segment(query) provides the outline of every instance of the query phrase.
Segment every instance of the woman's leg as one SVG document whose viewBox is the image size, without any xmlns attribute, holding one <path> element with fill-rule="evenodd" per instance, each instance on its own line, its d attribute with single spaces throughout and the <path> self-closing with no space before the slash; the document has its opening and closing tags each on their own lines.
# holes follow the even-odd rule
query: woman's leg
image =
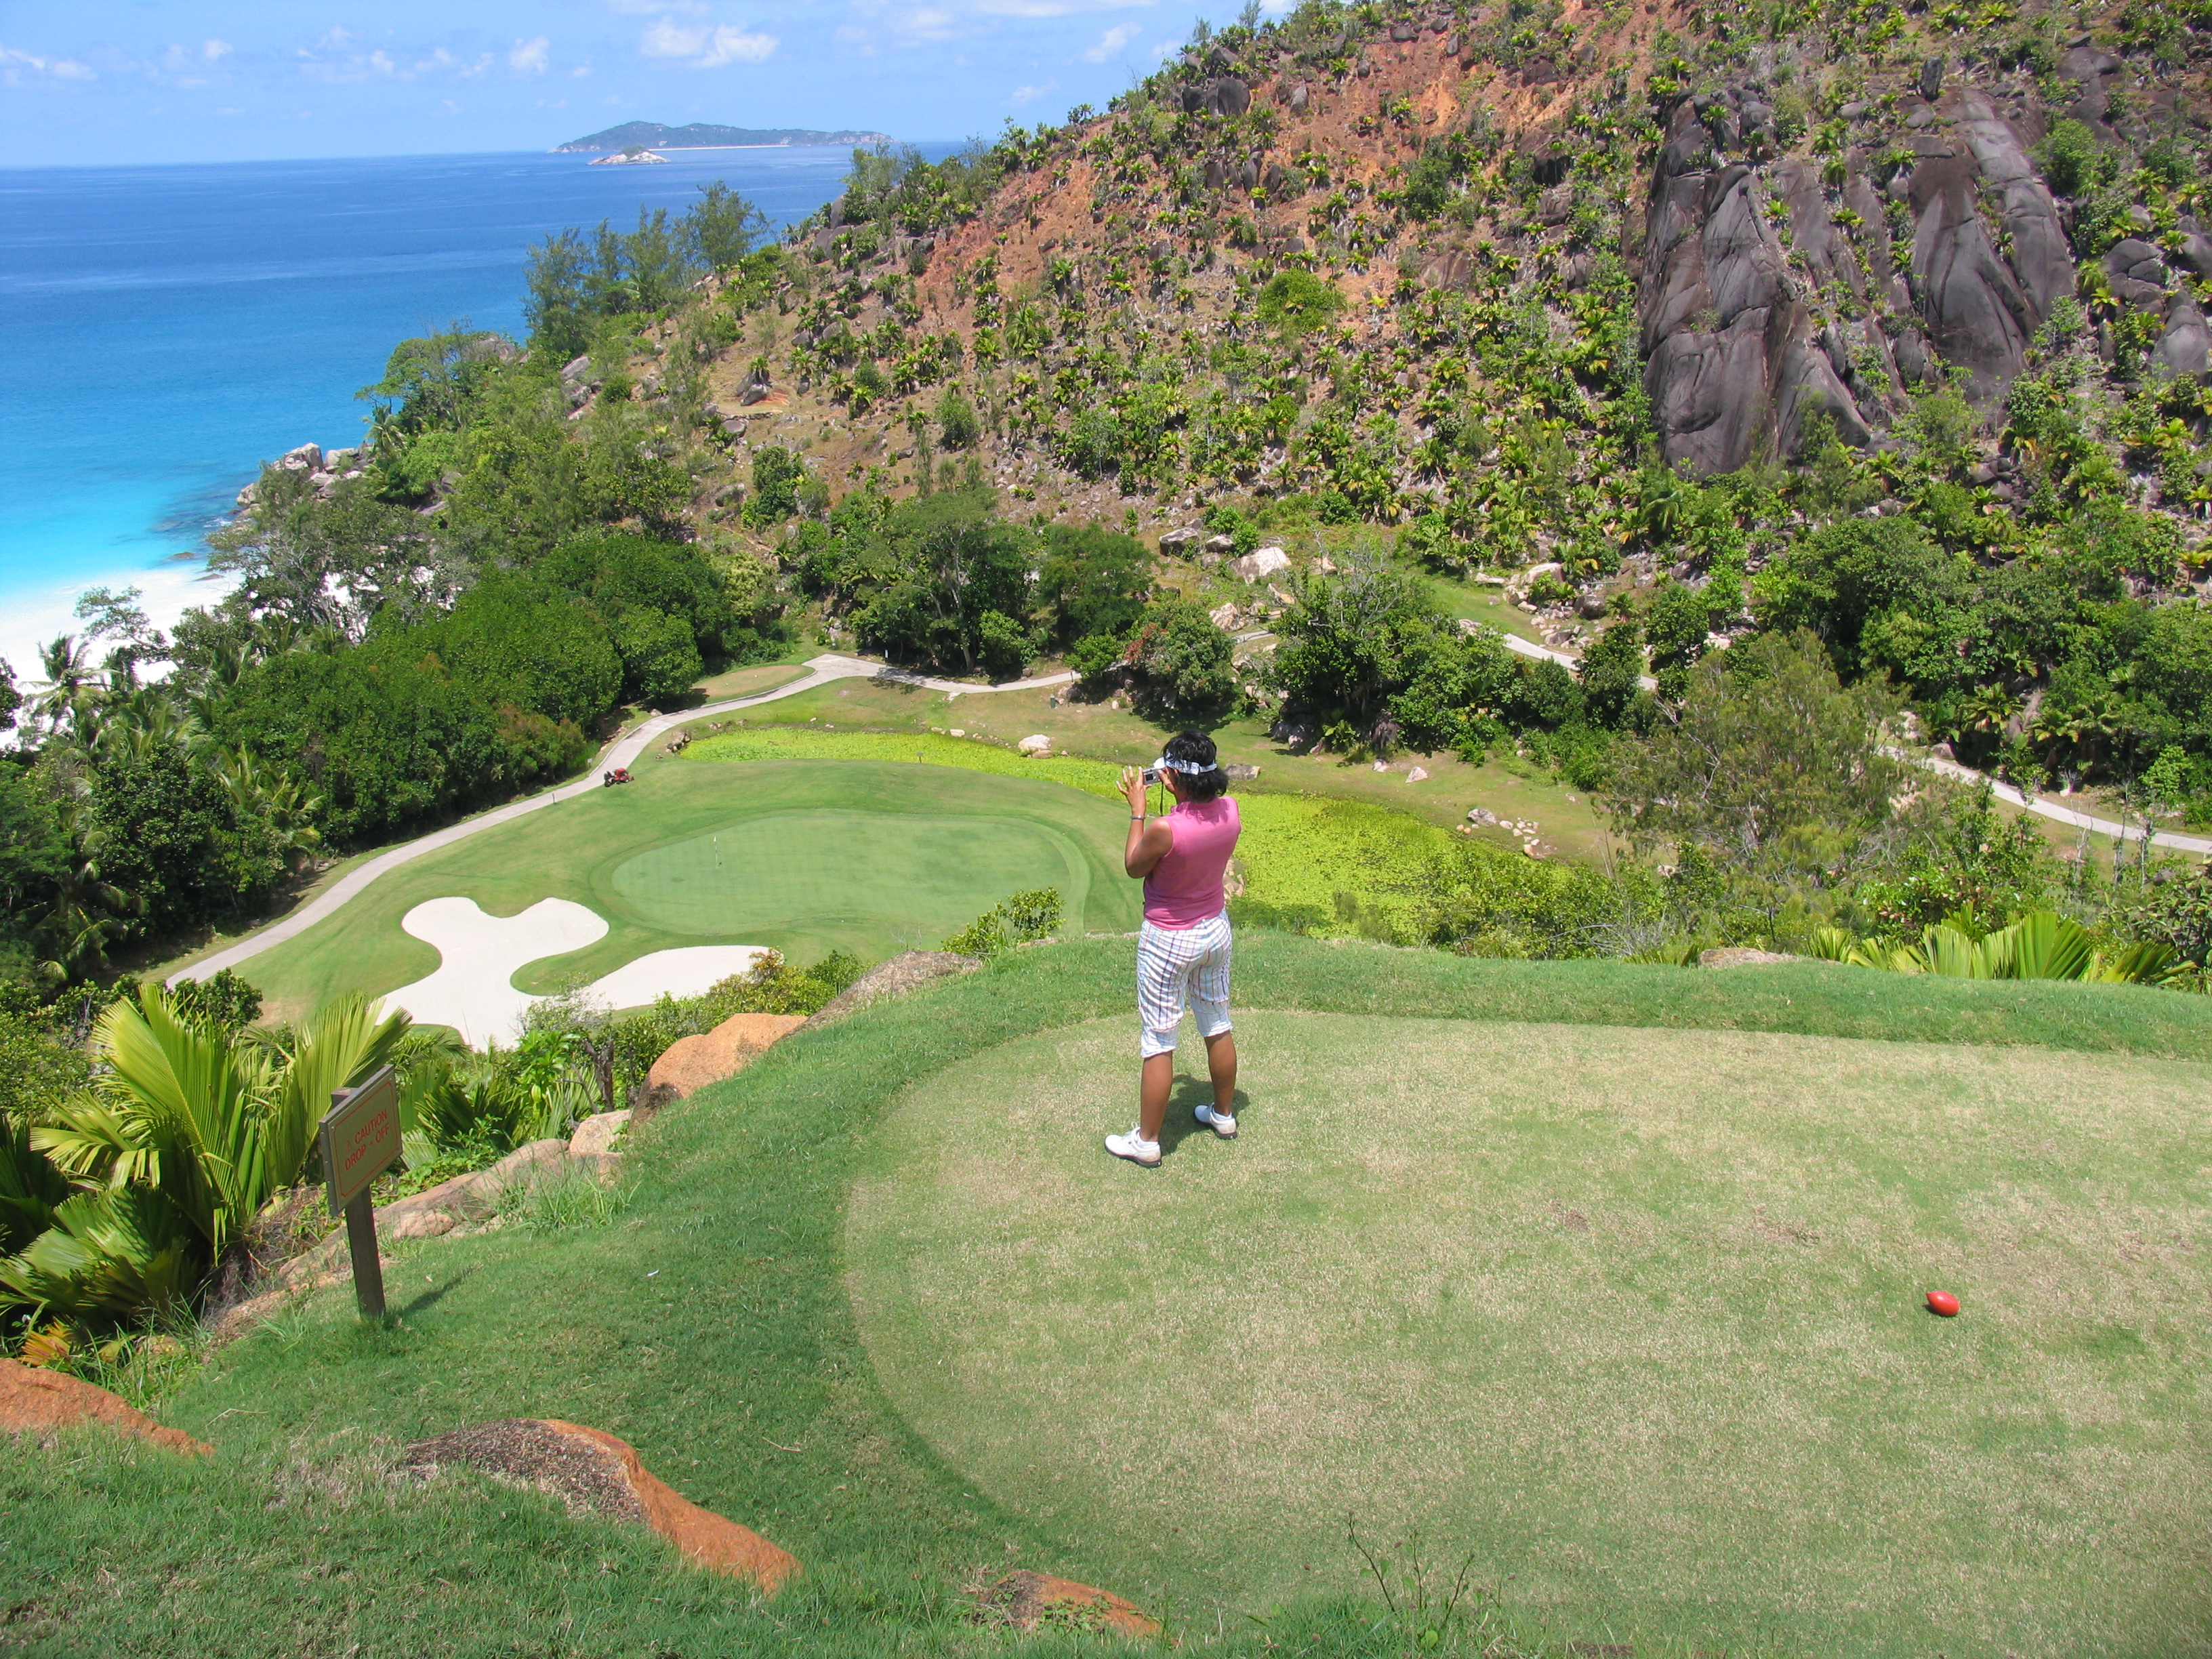
<svg viewBox="0 0 2212 1659">
<path fill-rule="evenodd" d="M 1219 1115 L 1234 1118 L 1235 1114 L 1235 1095 L 1237 1074 L 1237 1057 L 1232 1030 L 1224 1030 L 1205 1039 L 1210 1077 L 1215 1097 L 1214 1109 Z"/>
<path fill-rule="evenodd" d="M 1139 1136 L 1144 1142 L 1158 1143 L 1174 1076 L 1176 1041 L 1185 1004 L 1188 969 L 1181 955 L 1188 942 L 1175 930 L 1160 929 L 1147 922 L 1141 930 L 1137 963 L 1137 990 L 1141 1027 Z"/>
<path fill-rule="evenodd" d="M 1214 1111 L 1224 1118 L 1234 1119 L 1237 1058 L 1229 1014 L 1233 936 L 1225 915 L 1202 926 L 1207 930 L 1207 950 L 1193 971 L 1190 1006 L 1206 1043 L 1210 1077 L 1215 1094 Z"/>
<path fill-rule="evenodd" d="M 1144 1141 L 1157 1143 L 1160 1138 L 1175 1073 L 1175 1054 L 1172 1049 L 1144 1058 L 1140 1073 L 1140 1102 L 1139 1133 Z"/>
</svg>

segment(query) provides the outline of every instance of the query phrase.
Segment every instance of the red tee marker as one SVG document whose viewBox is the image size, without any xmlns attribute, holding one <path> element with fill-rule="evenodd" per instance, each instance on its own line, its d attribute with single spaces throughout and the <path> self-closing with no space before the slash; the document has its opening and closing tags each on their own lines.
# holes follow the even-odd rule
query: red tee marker
<svg viewBox="0 0 2212 1659">
<path fill-rule="evenodd" d="M 1927 1293 L 1926 1304 L 1931 1312 L 1946 1318 L 1956 1316 L 1960 1310 L 1960 1302 L 1954 1295 L 1945 1291 L 1931 1291 Z"/>
</svg>

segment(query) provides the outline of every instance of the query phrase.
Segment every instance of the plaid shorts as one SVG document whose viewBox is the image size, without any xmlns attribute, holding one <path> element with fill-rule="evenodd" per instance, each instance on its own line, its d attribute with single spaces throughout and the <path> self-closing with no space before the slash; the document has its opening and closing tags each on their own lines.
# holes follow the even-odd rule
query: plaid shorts
<svg viewBox="0 0 2212 1659">
<path fill-rule="evenodd" d="M 1231 926 L 1225 912 L 1188 929 L 1166 929 L 1147 921 L 1140 932 L 1137 965 L 1138 999 L 1143 1030 L 1139 1053 L 1146 1058 L 1174 1051 L 1185 1005 L 1192 1009 L 1201 1036 L 1211 1037 L 1232 1029 L 1228 1012 L 1232 943 Z"/>
</svg>

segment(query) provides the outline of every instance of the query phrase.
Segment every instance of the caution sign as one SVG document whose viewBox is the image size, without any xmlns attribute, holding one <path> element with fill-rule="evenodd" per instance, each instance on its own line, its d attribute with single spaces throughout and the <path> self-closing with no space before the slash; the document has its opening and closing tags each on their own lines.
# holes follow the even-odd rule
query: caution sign
<svg viewBox="0 0 2212 1659">
<path fill-rule="evenodd" d="M 402 1147 L 399 1098 L 395 1069 L 387 1064 L 356 1089 L 338 1091 L 319 1126 L 321 1150 L 333 1214 L 343 1214 L 353 1200 L 368 1188 L 374 1178 L 398 1160 Z"/>
</svg>

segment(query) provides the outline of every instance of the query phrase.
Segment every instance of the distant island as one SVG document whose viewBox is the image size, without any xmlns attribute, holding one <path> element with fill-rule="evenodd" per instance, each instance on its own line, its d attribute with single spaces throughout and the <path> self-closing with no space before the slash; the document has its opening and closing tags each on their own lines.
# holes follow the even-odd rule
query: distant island
<svg viewBox="0 0 2212 1659">
<path fill-rule="evenodd" d="M 617 152 L 601 155 L 587 165 L 596 167 L 643 164 L 665 164 L 666 158 L 649 149 L 640 148 L 633 148 Z"/>
<path fill-rule="evenodd" d="M 633 121 L 558 145 L 553 153 L 588 153 L 641 149 L 658 150 L 784 146 L 889 143 L 888 135 L 875 131 L 781 129 L 757 130 L 696 123 L 678 128 L 646 121 Z"/>
</svg>

